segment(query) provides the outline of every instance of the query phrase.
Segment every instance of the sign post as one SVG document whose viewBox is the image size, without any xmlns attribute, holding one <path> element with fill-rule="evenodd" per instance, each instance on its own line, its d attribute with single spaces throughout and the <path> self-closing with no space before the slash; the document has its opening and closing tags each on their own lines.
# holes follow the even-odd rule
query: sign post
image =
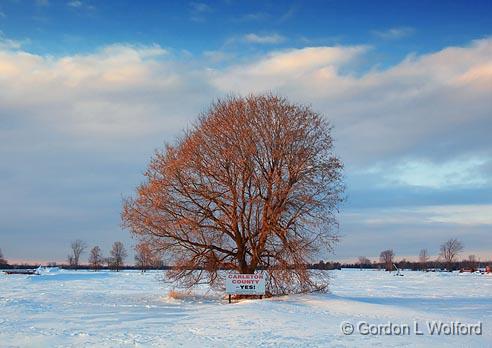
<svg viewBox="0 0 492 348">
<path fill-rule="evenodd" d="M 251 274 L 247 274 L 229 273 L 226 277 L 226 292 L 229 296 L 229 303 L 231 303 L 231 295 L 260 295 L 260 300 L 265 293 L 265 276 L 263 273 Z"/>
</svg>

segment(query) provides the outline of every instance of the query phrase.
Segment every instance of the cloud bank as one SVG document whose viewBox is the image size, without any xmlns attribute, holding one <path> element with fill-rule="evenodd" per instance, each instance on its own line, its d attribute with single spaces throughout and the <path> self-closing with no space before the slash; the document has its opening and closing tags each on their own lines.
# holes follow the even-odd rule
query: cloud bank
<svg viewBox="0 0 492 348">
<path fill-rule="evenodd" d="M 172 139 L 216 98 L 231 93 L 246 94 L 270 91 L 284 95 L 296 102 L 309 103 L 333 122 L 337 150 L 346 163 L 350 184 L 355 188 L 349 199 L 347 217 L 351 215 L 350 204 L 360 206 L 368 184 L 374 188 L 394 189 L 393 195 L 403 188 L 424 187 L 442 192 L 455 188 L 490 190 L 492 173 L 492 149 L 490 137 L 492 126 L 492 39 L 477 40 L 464 47 L 451 47 L 426 55 L 412 55 L 388 69 L 373 68 L 361 73 L 356 69 L 371 47 L 362 46 L 309 47 L 270 52 L 244 61 L 236 59 L 214 68 L 198 57 L 183 60 L 171 50 L 159 46 L 111 45 L 89 54 L 57 57 L 32 54 L 5 38 L 0 38 L 0 157 L 2 235 L 6 234 L 4 251 L 17 250 L 23 257 L 63 259 L 65 250 L 58 253 L 27 250 L 28 246 L 20 246 L 19 239 L 26 238 L 63 249 L 71 239 L 82 238 L 109 246 L 114 239 L 129 240 L 125 232 L 119 231 L 119 207 L 122 194 L 127 194 L 141 181 L 141 174 L 153 149 Z M 354 230 L 363 228 L 367 218 L 353 215 L 353 220 L 342 226 L 343 232 L 359 242 L 366 238 Z M 479 219 L 477 237 L 466 243 L 478 251 L 481 247 L 479 241 L 490 221 Z M 429 231 L 444 224 L 458 228 L 459 220 L 434 220 L 417 229 Z M 401 213 L 391 211 L 380 216 L 386 227 L 394 226 Z M 464 215 L 460 220 L 469 221 L 477 209 L 458 208 Z M 430 218 L 440 211 L 431 206 L 417 212 Z M 354 249 L 346 248 L 354 241 L 346 241 L 341 256 L 357 256 Z M 408 234 L 408 227 L 397 226 L 394 233 Z M 42 238 L 43 234 L 53 236 L 51 241 Z"/>
</svg>

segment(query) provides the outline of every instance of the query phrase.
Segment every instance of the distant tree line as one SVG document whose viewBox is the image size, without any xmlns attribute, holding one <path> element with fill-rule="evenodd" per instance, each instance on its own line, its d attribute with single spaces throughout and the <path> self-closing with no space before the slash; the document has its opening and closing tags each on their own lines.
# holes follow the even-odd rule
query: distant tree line
<svg viewBox="0 0 492 348">
<path fill-rule="evenodd" d="M 475 255 L 470 255 L 472 260 L 467 259 L 448 263 L 438 260 L 430 260 L 425 266 L 418 261 L 411 261 L 404 259 L 394 262 L 396 266 L 400 269 L 419 271 L 426 271 L 445 270 L 449 271 L 458 270 L 467 270 L 474 271 L 487 265 L 492 265 L 492 260 L 477 261 Z M 358 262 L 341 264 L 342 269 L 343 268 L 378 269 L 386 270 L 386 266 L 384 263 L 375 261 L 362 264 Z"/>
<path fill-rule="evenodd" d="M 96 245 L 90 250 L 88 260 L 88 268 L 97 271 L 103 269 L 108 269 L 118 271 L 124 268 L 127 269 L 131 268 L 135 269 L 139 269 L 143 272 L 150 269 L 162 269 L 166 268 L 163 264 L 160 254 L 150 248 L 149 244 L 144 241 L 140 241 L 135 247 L 135 267 L 124 265 L 125 260 L 129 255 L 123 243 L 119 241 L 113 243 L 112 248 L 109 253 L 109 257 L 105 257 L 100 247 Z M 73 269 L 80 269 L 79 261 L 81 256 L 87 248 L 87 244 L 79 239 L 71 243 L 71 253 L 68 257 L 68 268 Z"/>
<path fill-rule="evenodd" d="M 338 262 L 326 262 L 322 260 L 317 263 L 312 264 L 308 265 L 308 269 L 323 270 L 331 270 L 340 269 L 344 266 L 340 263 Z"/>
<path fill-rule="evenodd" d="M 402 269 L 427 271 L 440 270 L 465 270 L 474 271 L 481 267 L 492 264 L 492 260 L 479 261 L 475 255 L 469 255 L 466 259 L 458 260 L 458 255 L 464 251 L 463 243 L 456 239 L 449 239 L 440 246 L 440 252 L 436 259 L 432 260 L 427 249 L 421 249 L 417 261 L 410 261 L 403 258 L 397 261 L 395 252 L 391 249 L 381 251 L 378 261 L 372 261 L 364 256 L 359 256 L 357 261 L 353 263 L 346 263 L 323 261 L 303 265 L 306 269 L 323 270 L 331 270 L 345 268 L 374 269 L 383 269 L 387 271 L 391 271 L 397 268 Z M 87 244 L 81 240 L 75 240 L 70 245 L 71 252 L 67 258 L 68 264 L 59 265 L 53 262 L 47 266 L 58 266 L 62 268 L 71 269 L 111 270 L 118 271 L 124 268 L 130 270 L 137 269 L 143 272 L 150 270 L 167 270 L 173 268 L 164 264 L 162 255 L 152 249 L 146 241 L 140 241 L 135 247 L 135 266 L 125 265 L 124 261 L 129 256 L 122 242 L 118 241 L 114 243 L 108 257 L 104 256 L 100 246 L 95 246 L 90 250 L 87 264 L 83 266 L 80 262 L 81 257 L 87 249 Z M 31 268 L 39 266 L 26 264 L 16 265 L 9 265 L 0 248 L 0 268 Z M 228 268 L 220 268 L 224 271 Z M 300 267 L 298 265 L 291 268 Z"/>
<path fill-rule="evenodd" d="M 81 259 L 88 247 L 84 241 L 78 239 L 70 243 L 70 252 L 67 258 L 67 264 L 59 264 L 55 262 L 49 262 L 46 266 L 53 267 L 57 267 L 76 270 L 81 269 L 89 269 L 95 271 L 104 270 L 108 270 L 118 271 L 122 269 L 138 269 L 144 272 L 151 269 L 170 269 L 163 262 L 160 254 L 152 250 L 146 242 L 140 241 L 135 247 L 135 266 L 125 265 L 125 261 L 128 256 L 128 253 L 123 243 L 119 241 L 113 243 L 112 248 L 109 253 L 109 257 L 105 257 L 100 247 L 96 245 L 89 252 L 87 264 L 82 264 Z M 38 264 L 30 264 L 26 263 L 13 265 L 9 265 L 3 256 L 2 250 L 0 248 L 0 268 L 8 269 L 13 268 L 26 269 L 35 268 L 39 266 Z"/>
<path fill-rule="evenodd" d="M 462 241 L 452 238 L 441 244 L 439 255 L 435 260 L 431 260 L 429 253 L 427 249 L 421 249 L 419 253 L 418 261 L 409 261 L 405 259 L 395 261 L 395 252 L 391 249 L 381 251 L 379 261 L 370 261 L 366 256 L 360 256 L 355 264 L 346 264 L 342 267 L 346 267 L 372 269 L 384 269 L 387 271 L 391 271 L 397 268 L 403 269 L 420 270 L 446 270 L 450 271 L 455 270 L 463 270 L 474 271 L 483 265 L 488 265 L 492 262 L 478 262 L 476 255 L 469 255 L 467 259 L 462 260 L 458 260 L 459 254 L 463 252 L 464 248 Z"/>
</svg>

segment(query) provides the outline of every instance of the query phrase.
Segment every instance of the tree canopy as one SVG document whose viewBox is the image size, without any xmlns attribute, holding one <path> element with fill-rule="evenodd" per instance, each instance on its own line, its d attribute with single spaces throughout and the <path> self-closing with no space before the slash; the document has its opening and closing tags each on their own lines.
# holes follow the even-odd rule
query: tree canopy
<svg viewBox="0 0 492 348">
<path fill-rule="evenodd" d="M 284 98 L 271 95 L 245 97 L 231 97 L 215 102 L 178 141 L 155 153 L 145 174 L 147 180 L 138 187 L 136 196 L 125 199 L 122 215 L 123 225 L 135 235 L 169 258 L 175 269 L 167 274 L 182 285 L 191 286 L 204 281 L 213 285 L 222 282 L 219 270 L 230 269 L 242 273 L 252 273 L 260 269 L 266 270 L 269 276 L 268 288 L 273 294 L 325 289 L 326 283 L 311 275 L 305 266 L 320 252 L 330 250 L 335 240 L 336 214 L 344 188 L 342 180 L 342 163 L 333 151 L 332 129 L 328 121 L 309 107 L 290 103 Z"/>
</svg>

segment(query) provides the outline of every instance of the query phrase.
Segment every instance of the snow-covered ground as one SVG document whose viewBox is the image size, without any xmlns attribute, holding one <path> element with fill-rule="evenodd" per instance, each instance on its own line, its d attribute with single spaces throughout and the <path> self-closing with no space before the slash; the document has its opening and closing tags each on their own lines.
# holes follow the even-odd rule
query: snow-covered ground
<svg viewBox="0 0 492 348">
<path fill-rule="evenodd" d="M 171 286 L 161 281 L 163 273 L 109 272 L 63 271 L 34 276 L 0 274 L 0 347 L 61 347 L 72 346 L 123 347 L 144 346 L 227 347 L 253 346 L 298 347 L 426 346 L 465 346 L 492 347 L 492 276 L 471 274 L 404 272 L 405 276 L 397 277 L 385 272 L 373 271 L 343 270 L 331 272 L 331 294 L 300 295 L 264 300 L 246 301 L 230 304 L 220 296 L 209 294 L 178 300 L 167 297 Z M 434 321 L 443 323 L 482 324 L 482 335 L 431 335 L 426 326 Z M 395 334 L 399 327 L 410 326 L 410 334 L 401 335 L 363 335 L 368 325 L 383 324 L 383 332 L 391 323 Z M 340 331 L 343 322 L 355 325 L 355 332 L 346 336 Z M 423 335 L 416 335 L 415 321 Z"/>
</svg>

